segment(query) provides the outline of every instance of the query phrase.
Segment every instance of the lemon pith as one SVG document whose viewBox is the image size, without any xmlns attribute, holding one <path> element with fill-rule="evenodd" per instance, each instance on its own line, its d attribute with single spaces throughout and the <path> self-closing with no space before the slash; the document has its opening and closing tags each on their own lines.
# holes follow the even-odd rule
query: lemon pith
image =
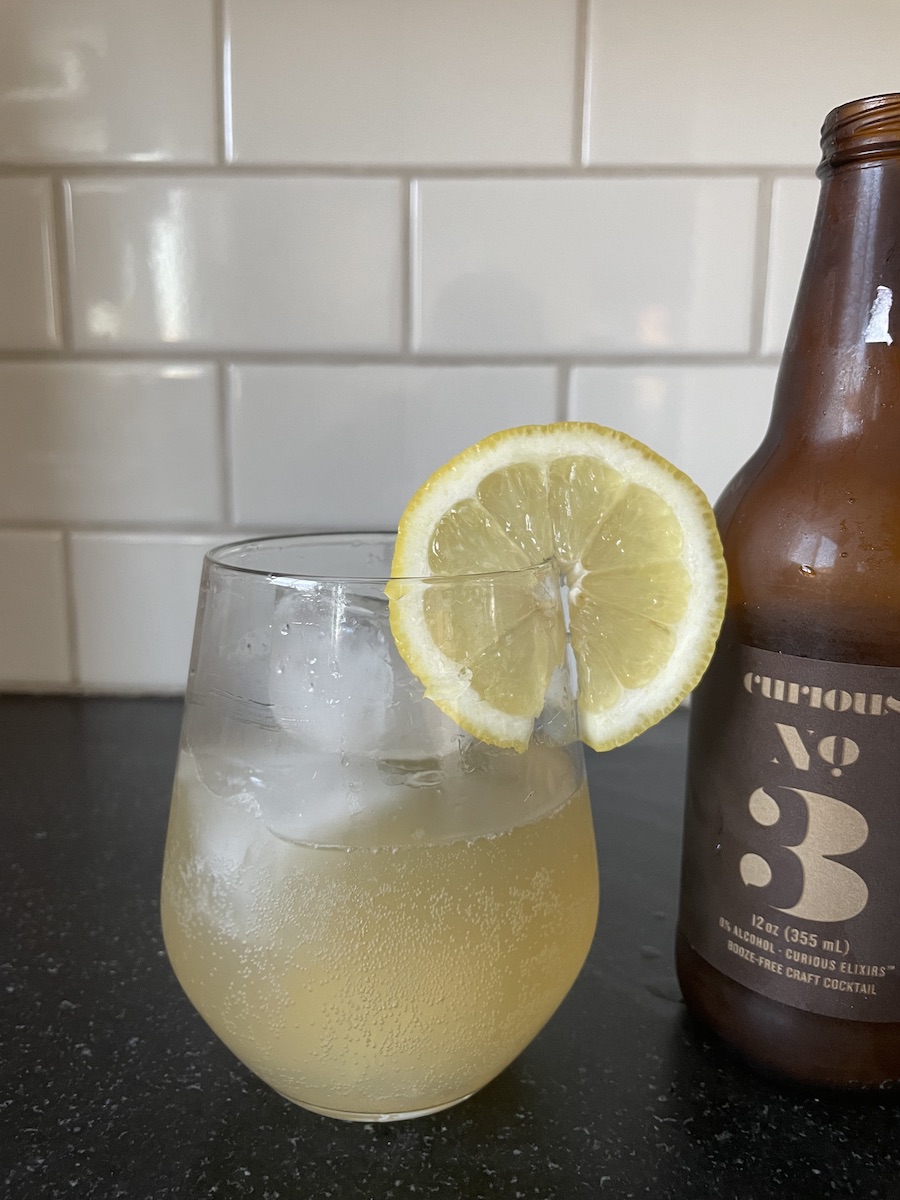
<svg viewBox="0 0 900 1200">
<path fill-rule="evenodd" d="M 487 742 L 524 748 L 562 647 L 556 598 L 541 602 L 540 587 L 528 573 L 478 582 L 478 572 L 516 571 L 554 559 L 568 588 L 569 635 L 577 667 L 580 732 L 587 744 L 605 750 L 631 739 L 676 706 L 697 682 L 711 655 L 724 610 L 725 570 L 713 515 L 704 495 L 685 474 L 629 436 L 595 424 L 571 422 L 506 430 L 471 446 L 434 473 L 413 496 L 401 518 L 392 568 L 391 624 L 399 650 L 432 699 L 464 728 Z M 468 576 L 466 581 L 441 587 L 440 578 Z M 417 577 L 431 577 L 426 584 L 408 582 Z M 490 591 L 490 621 L 484 613 Z"/>
</svg>

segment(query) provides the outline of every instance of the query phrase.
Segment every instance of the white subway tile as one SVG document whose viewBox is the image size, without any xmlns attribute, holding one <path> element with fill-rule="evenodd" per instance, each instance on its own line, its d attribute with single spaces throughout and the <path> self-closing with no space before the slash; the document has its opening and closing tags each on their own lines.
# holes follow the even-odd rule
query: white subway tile
<svg viewBox="0 0 900 1200">
<path fill-rule="evenodd" d="M 235 510 L 238 521 L 294 526 L 299 530 L 348 528 L 379 529 L 394 528 L 407 502 L 427 476 L 454 454 L 487 434 L 516 424 L 551 422 L 555 416 L 555 370 L 544 368 L 365 366 L 243 366 L 232 369 Z"/>
<path fill-rule="evenodd" d="M 645 443 L 687 473 L 714 502 L 727 483 L 758 446 L 768 425 L 777 369 L 769 366 L 744 366 L 648 367 L 588 367 L 574 369 L 571 380 L 570 415 L 575 419 L 588 420 L 619 429 Z"/>
<path fill-rule="evenodd" d="M 413 301 L 416 349 L 430 351 L 507 353 L 740 351 L 748 349 L 757 197 L 756 181 L 742 178 L 613 178 L 609 179 L 567 179 L 429 180 L 418 184 L 419 208 L 416 218 Z"/>
<path fill-rule="evenodd" d="M 586 153 L 590 163 L 813 164 L 817 161 L 819 129 L 828 111 L 845 101 L 897 89 L 897 45 L 900 40 L 900 7 L 895 0 L 858 0 L 850 9 L 843 0 L 758 0 L 748 4 L 724 3 L 720 0 L 695 0 L 681 5 L 668 0 L 590 0 Z"/>
<path fill-rule="evenodd" d="M 344 349 L 387 350 L 399 348 L 401 319 L 401 198 L 399 182 L 389 179 L 186 178 L 76 179 L 70 183 L 74 236 L 72 265 L 75 339 L 77 347 L 178 347 L 262 350 Z"/>
<path fill-rule="evenodd" d="M 0 688 L 37 690 L 43 687 L 59 687 L 71 683 L 63 545 L 61 533 L 48 531 L 20 531 L 0 530 Z"/>
<path fill-rule="evenodd" d="M 81 533 L 72 536 L 71 549 L 80 684 L 89 690 L 178 692 L 187 681 L 193 627 L 197 604 L 203 556 L 213 546 L 229 540 L 227 536 L 118 535 Z"/>
<path fill-rule="evenodd" d="M 815 178 L 808 179 L 790 178 L 776 180 L 773 191 L 762 348 L 765 353 L 781 353 L 792 314 L 810 238 L 819 192 L 819 184 Z"/>
<path fill-rule="evenodd" d="M 215 156 L 215 57 L 211 0 L 64 0 L 30 0 L 26 3 L 0 3 L 0 159 L 13 162 L 213 161 Z"/>
<path fill-rule="evenodd" d="M 51 191 L 48 180 L 21 178 L 0 179 L 0 349 L 35 349 L 55 346 L 59 340 L 56 292 L 55 248 Z"/>
<path fill-rule="evenodd" d="M 186 364 L 56 363 L 0 363 L 0 520 L 93 521 L 217 521 L 222 515 L 219 420 L 214 372 L 211 366 Z"/>
<path fill-rule="evenodd" d="M 576 54 L 576 0 L 400 0 L 268 0 L 226 0 L 230 53 L 234 159 L 243 162 L 285 162 L 377 164 L 566 164 L 572 161 Z"/>
</svg>

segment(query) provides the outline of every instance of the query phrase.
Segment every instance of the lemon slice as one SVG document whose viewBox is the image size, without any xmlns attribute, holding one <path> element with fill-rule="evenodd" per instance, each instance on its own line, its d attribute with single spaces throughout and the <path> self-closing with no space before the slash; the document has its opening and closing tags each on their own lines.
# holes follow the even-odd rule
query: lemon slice
<svg viewBox="0 0 900 1200">
<path fill-rule="evenodd" d="M 488 743 L 525 749 L 561 652 L 560 607 L 526 568 L 554 559 L 568 589 L 569 637 L 577 668 L 579 728 L 583 740 L 599 751 L 627 742 L 676 707 L 699 680 L 712 654 L 724 611 L 726 572 L 713 513 L 703 493 L 686 475 L 645 446 L 622 433 L 593 424 L 570 422 L 508 429 L 479 442 L 437 470 L 413 496 L 400 521 L 389 592 L 391 628 L 400 653 L 436 704 L 469 732 Z M 478 572 L 509 571 L 501 580 L 478 580 Z M 440 576 L 467 578 L 442 585 Z M 418 585 L 412 577 L 434 578 Z"/>
</svg>

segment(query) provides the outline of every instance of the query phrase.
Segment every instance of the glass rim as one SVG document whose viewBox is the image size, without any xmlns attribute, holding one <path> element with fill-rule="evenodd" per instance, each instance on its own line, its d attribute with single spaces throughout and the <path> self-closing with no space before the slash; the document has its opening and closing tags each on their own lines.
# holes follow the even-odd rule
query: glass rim
<svg viewBox="0 0 900 1200">
<path fill-rule="evenodd" d="M 524 566 L 450 575 L 396 576 L 380 572 L 368 574 L 334 574 L 287 570 L 274 570 L 270 567 L 252 566 L 228 560 L 226 555 L 258 546 L 264 549 L 276 543 L 284 543 L 292 546 L 321 544 L 346 545 L 392 542 L 396 540 L 397 530 L 373 531 L 350 531 L 275 534 L 242 539 L 220 544 L 209 549 L 204 556 L 204 563 L 226 572 L 269 580 L 274 583 L 293 582 L 332 584 L 386 584 L 394 582 L 441 584 L 467 581 L 524 576 L 545 571 L 551 567 L 558 570 L 556 559 L 551 555 L 537 563 Z"/>
</svg>

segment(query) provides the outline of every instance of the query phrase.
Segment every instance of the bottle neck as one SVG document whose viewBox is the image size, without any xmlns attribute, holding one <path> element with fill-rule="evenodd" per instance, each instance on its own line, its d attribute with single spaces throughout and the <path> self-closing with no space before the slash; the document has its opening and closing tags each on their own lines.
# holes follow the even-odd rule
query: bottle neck
<svg viewBox="0 0 900 1200">
<path fill-rule="evenodd" d="M 770 435 L 794 445 L 797 441 L 845 454 L 848 446 L 865 438 L 867 455 L 871 450 L 871 431 L 900 438 L 900 157 L 884 157 L 876 161 L 844 163 L 836 168 L 824 167 L 822 187 L 811 241 L 778 378 Z M 899 441 L 892 441 L 888 449 L 895 464 Z"/>
</svg>

